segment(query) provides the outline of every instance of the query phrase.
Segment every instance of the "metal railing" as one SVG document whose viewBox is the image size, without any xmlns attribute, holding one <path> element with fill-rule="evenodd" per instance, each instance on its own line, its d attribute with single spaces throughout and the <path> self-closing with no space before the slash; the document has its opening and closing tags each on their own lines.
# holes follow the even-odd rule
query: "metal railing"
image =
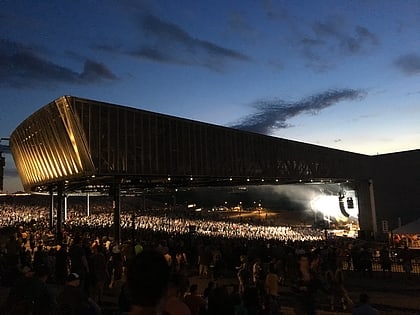
<svg viewBox="0 0 420 315">
<path fill-rule="evenodd" d="M 391 265 L 391 272 L 400 273 L 405 273 L 404 268 L 402 262 L 401 262 L 397 259 L 393 259 Z M 416 257 L 411 260 L 411 273 L 420 276 L 420 257 Z M 381 272 L 382 268 L 379 257 L 374 257 L 372 260 L 372 271 L 377 272 Z M 352 263 L 345 261 L 343 264 L 343 270 L 354 271 L 354 267 Z"/>
</svg>

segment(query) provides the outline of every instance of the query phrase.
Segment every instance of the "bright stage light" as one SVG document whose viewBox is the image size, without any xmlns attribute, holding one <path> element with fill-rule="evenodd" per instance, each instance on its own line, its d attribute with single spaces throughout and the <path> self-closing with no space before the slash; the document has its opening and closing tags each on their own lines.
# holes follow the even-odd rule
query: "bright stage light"
<svg viewBox="0 0 420 315">
<path fill-rule="evenodd" d="M 310 204 L 313 211 L 322 213 L 324 217 L 324 220 L 331 221 L 331 219 L 336 219 L 334 220 L 345 222 L 350 219 L 344 215 L 340 208 L 339 200 L 338 196 L 334 195 L 319 195 L 311 200 Z M 346 203 L 344 203 L 346 210 L 350 217 L 357 218 L 358 216 L 358 207 L 356 202 L 353 203 L 353 208 L 349 208 Z M 349 193 L 354 201 L 355 201 L 355 197 L 353 193 Z"/>
</svg>

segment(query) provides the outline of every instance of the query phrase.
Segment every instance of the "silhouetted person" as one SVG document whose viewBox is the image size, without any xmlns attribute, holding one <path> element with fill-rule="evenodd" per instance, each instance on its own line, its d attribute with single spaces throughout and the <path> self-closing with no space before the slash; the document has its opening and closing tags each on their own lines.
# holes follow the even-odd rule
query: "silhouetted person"
<svg viewBox="0 0 420 315">
<path fill-rule="evenodd" d="M 48 314 L 55 307 L 55 298 L 51 290 L 46 283 L 46 281 L 49 275 L 49 271 L 48 266 L 37 266 L 36 271 L 26 270 L 25 272 L 12 288 L 7 299 L 4 311 L 6 315 L 43 315 Z"/>
<path fill-rule="evenodd" d="M 310 255 L 304 254 L 299 257 L 298 262 L 298 267 L 297 276 L 295 280 L 296 302 L 296 306 L 295 310 L 296 314 L 301 315 L 315 315 L 317 307 L 317 292 L 321 287 L 321 283 L 318 274 L 315 269 L 311 268 L 312 263 Z"/>
<path fill-rule="evenodd" d="M 390 253 L 388 248 L 385 244 L 380 251 L 380 261 L 381 267 L 384 277 L 388 276 L 391 277 L 392 277 L 392 271 L 391 269 L 392 265 L 392 261 L 390 257 Z"/>
<path fill-rule="evenodd" d="M 353 310 L 353 315 L 379 315 L 379 311 L 370 305 L 369 296 L 365 293 L 361 293 L 359 299 L 359 303 Z"/>
<path fill-rule="evenodd" d="M 163 307 L 164 299 L 166 295 L 169 281 L 169 267 L 163 255 L 157 251 L 149 250 L 145 250 L 133 257 L 128 263 L 127 276 L 127 291 L 131 307 L 129 313 L 131 315 L 136 315 L 163 314 Z"/>
<path fill-rule="evenodd" d="M 59 249 L 56 253 L 55 274 L 55 276 L 57 284 L 64 285 L 68 274 L 68 259 L 67 244 L 62 244 Z"/>
<path fill-rule="evenodd" d="M 164 306 L 164 310 L 171 315 L 191 315 L 191 312 L 188 306 L 182 301 L 184 293 L 186 289 L 183 287 L 187 286 L 188 279 L 179 273 L 175 273 L 171 275 L 165 300 Z"/>
<path fill-rule="evenodd" d="M 189 308 L 191 312 L 191 315 L 199 315 L 201 311 L 205 310 L 206 304 L 206 303 L 204 299 L 199 295 L 198 294 L 198 288 L 197 284 L 192 284 L 194 285 L 191 285 L 189 290 L 189 294 L 185 296 L 184 301 L 185 303 Z"/>
<path fill-rule="evenodd" d="M 89 272 L 89 268 L 87 258 L 86 252 L 82 245 L 80 236 L 75 236 L 73 243 L 69 249 L 69 256 L 71 263 L 71 273 L 75 273 L 79 276 L 82 288 L 84 289 L 87 276 Z"/>
<path fill-rule="evenodd" d="M 407 277 L 407 279 L 409 279 L 411 278 L 412 266 L 412 262 L 411 260 L 412 256 L 409 248 L 407 247 L 409 246 L 404 246 L 404 247 L 401 252 L 400 255 L 402 261 L 403 269 Z"/>
<path fill-rule="evenodd" d="M 54 314 L 60 315 L 63 314 L 69 315 L 86 314 L 98 315 L 101 314 L 99 306 L 91 299 L 87 295 L 85 291 L 81 286 L 81 281 L 80 276 L 76 273 L 70 273 L 66 280 L 66 283 L 63 289 L 59 294 L 57 298 L 58 305 L 56 310 Z"/>
</svg>

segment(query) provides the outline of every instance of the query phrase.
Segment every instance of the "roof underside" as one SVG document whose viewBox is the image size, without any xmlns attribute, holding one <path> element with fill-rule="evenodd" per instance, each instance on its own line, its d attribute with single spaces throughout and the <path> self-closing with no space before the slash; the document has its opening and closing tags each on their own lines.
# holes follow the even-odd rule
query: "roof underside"
<svg viewBox="0 0 420 315">
<path fill-rule="evenodd" d="M 367 156 L 283 139 L 266 136 L 117 105 L 67 96 L 60 98 L 38 110 L 19 125 L 10 137 L 10 147 L 25 190 L 29 192 L 40 192 L 54 190 L 59 185 L 64 185 L 68 191 L 106 191 L 117 183 L 126 193 L 155 187 L 166 188 L 185 186 L 214 186 L 254 184 L 278 184 L 321 181 L 338 182 L 368 178 L 371 158 Z"/>
</svg>

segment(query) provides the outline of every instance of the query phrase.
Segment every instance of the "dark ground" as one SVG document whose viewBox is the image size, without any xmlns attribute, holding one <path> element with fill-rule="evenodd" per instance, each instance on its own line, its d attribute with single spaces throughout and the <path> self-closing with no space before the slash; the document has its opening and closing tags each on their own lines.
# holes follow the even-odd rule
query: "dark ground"
<svg viewBox="0 0 420 315">
<path fill-rule="evenodd" d="M 413 275 L 409 280 L 404 273 L 393 273 L 392 278 L 385 278 L 381 272 L 374 272 L 372 278 L 360 275 L 352 271 L 345 271 L 345 286 L 353 302 L 357 304 L 360 293 L 368 293 L 372 305 L 379 310 L 381 315 L 417 315 L 417 311 L 420 310 L 420 275 Z M 281 289 L 281 301 L 283 314 L 293 314 L 294 300 L 290 287 L 284 285 Z M 319 315 L 326 314 L 351 314 L 351 306 L 344 312 L 338 306 L 335 311 L 331 313 L 327 296 L 323 293 L 319 293 Z M 195 277 L 191 277 L 190 282 L 199 284 L 201 291 L 207 286 L 208 280 Z M 217 284 L 222 285 L 232 285 L 236 284 L 236 279 L 224 279 Z"/>
<path fill-rule="evenodd" d="M 420 276 L 414 275 L 409 279 L 405 274 L 393 272 L 392 278 L 385 278 L 381 272 L 374 272 L 372 279 L 366 276 L 362 276 L 352 271 L 345 271 L 345 286 L 352 300 L 357 303 L 360 293 L 366 292 L 370 297 L 372 305 L 378 309 L 382 315 L 415 315 L 420 308 Z M 114 315 L 117 308 L 117 300 L 119 289 L 119 285 L 112 289 L 107 289 L 105 301 L 102 307 L 105 315 L 109 314 Z M 284 315 L 293 314 L 294 301 L 292 292 L 289 286 L 286 285 L 281 287 L 281 292 L 280 297 L 282 309 Z M 333 312 L 330 311 L 327 296 L 323 293 L 319 293 L 319 315 L 326 314 L 351 314 L 351 305 L 345 312 L 338 308 Z M 199 287 L 199 292 L 203 292 L 208 283 L 209 279 L 201 278 L 197 276 L 190 276 L 190 284 L 196 283 Z M 216 285 L 225 285 L 230 289 L 237 284 L 236 278 L 227 278 L 216 281 Z M 9 288 L 4 287 L 0 287 L 0 302 L 2 303 L 8 295 Z"/>
</svg>

